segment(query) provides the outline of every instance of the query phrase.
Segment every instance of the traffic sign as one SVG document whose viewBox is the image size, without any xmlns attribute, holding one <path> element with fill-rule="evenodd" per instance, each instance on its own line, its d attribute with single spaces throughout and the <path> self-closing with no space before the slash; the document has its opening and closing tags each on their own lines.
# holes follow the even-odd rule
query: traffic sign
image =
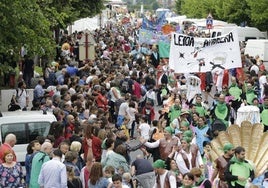
<svg viewBox="0 0 268 188">
<path fill-rule="evenodd" d="M 211 14 L 209 12 L 209 16 L 208 14 L 206 21 L 206 25 L 207 29 L 212 29 L 213 25 L 213 18 Z"/>
</svg>

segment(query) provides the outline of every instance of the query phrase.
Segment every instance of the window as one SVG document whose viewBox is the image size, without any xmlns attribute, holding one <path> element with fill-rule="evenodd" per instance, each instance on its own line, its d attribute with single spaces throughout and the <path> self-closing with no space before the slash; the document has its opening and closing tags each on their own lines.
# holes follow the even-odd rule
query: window
<svg viewBox="0 0 268 188">
<path fill-rule="evenodd" d="M 245 41 L 249 40 L 250 39 L 258 39 L 255 37 L 245 37 Z"/>
<path fill-rule="evenodd" d="M 4 141 L 5 136 L 10 133 L 12 133 L 16 135 L 17 140 L 17 144 L 27 144 L 33 140 L 36 139 L 37 136 L 47 136 L 50 128 L 50 123 L 48 122 L 28 122 L 30 123 L 25 123 L 7 124 L 2 124 L 1 130 L 2 136 L 2 140 Z"/>
</svg>

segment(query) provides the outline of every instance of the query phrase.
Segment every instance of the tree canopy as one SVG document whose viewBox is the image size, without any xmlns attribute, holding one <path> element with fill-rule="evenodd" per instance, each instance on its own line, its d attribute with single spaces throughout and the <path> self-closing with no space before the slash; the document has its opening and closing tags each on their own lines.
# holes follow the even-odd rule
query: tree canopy
<svg viewBox="0 0 268 188">
<path fill-rule="evenodd" d="M 246 24 L 246 25 L 256 27 L 262 30 L 267 31 L 268 21 L 268 5 L 267 0 L 223 0 L 176 0 L 176 12 L 179 14 L 184 14 L 188 17 L 197 18 L 206 18 L 209 12 L 216 19 L 222 20 L 231 23 L 236 23 L 237 25 Z"/>
<path fill-rule="evenodd" d="M 103 0 L 47 0 L 11 0 L 13 1 L 4 0 L 0 2 L 0 18 L 1 20 L 0 25 L 1 29 L 0 36 L 0 56 L 4 55 L 11 51 L 18 57 L 22 45 L 26 46 L 28 55 L 47 55 L 49 58 L 54 56 L 56 44 L 55 39 L 55 29 L 65 29 L 68 25 L 81 18 L 92 17 L 100 12 L 104 7 Z"/>
</svg>

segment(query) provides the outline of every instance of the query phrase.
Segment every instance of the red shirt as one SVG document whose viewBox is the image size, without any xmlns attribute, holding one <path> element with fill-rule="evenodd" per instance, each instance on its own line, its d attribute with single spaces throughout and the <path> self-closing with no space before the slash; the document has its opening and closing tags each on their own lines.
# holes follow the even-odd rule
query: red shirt
<svg viewBox="0 0 268 188">
<path fill-rule="evenodd" d="M 17 159 L 14 151 L 10 145 L 6 143 L 3 143 L 0 147 L 0 164 L 4 162 L 4 155 L 9 149 L 11 151 L 14 157 L 13 156 L 13 161 L 15 161 L 16 163 Z"/>
<path fill-rule="evenodd" d="M 141 85 L 136 81 L 134 81 L 134 82 L 133 86 L 134 84 L 133 95 L 134 95 L 138 98 L 136 99 L 140 99 L 142 97 L 141 92 Z"/>
<path fill-rule="evenodd" d="M 101 159 L 101 155 L 102 151 L 101 150 L 101 146 L 102 142 L 101 139 L 95 136 L 92 136 L 92 149 L 93 155 L 96 161 L 100 161 Z M 88 152 L 89 148 L 87 144 L 87 138 L 84 138 L 83 143 L 84 155 L 84 159 L 88 158 L 87 157 Z"/>
<path fill-rule="evenodd" d="M 70 123 L 70 124 L 67 125 L 65 132 L 65 139 L 69 139 L 73 134 L 74 129 L 75 125 L 74 125 Z"/>
<path fill-rule="evenodd" d="M 101 108 L 103 108 L 106 112 L 107 110 L 108 101 L 107 98 L 100 93 L 98 93 L 98 95 L 96 97 L 96 102 L 98 107 Z"/>
</svg>

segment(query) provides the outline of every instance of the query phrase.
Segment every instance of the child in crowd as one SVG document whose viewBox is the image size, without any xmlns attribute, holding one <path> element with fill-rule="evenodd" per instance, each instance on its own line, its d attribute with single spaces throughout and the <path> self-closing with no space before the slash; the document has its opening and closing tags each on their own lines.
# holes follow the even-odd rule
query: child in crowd
<svg viewBox="0 0 268 188">
<path fill-rule="evenodd" d="M 130 139 L 129 128 L 127 128 L 132 126 L 128 124 L 130 123 L 130 121 L 129 117 L 125 116 L 123 122 L 121 126 L 121 129 L 124 130 L 126 137 L 127 135 L 128 141 Z"/>
<path fill-rule="evenodd" d="M 115 173 L 115 171 L 114 167 L 110 166 L 106 166 L 104 172 L 105 179 L 106 177 L 109 181 L 110 182 L 112 183 L 112 177 Z"/>
</svg>

